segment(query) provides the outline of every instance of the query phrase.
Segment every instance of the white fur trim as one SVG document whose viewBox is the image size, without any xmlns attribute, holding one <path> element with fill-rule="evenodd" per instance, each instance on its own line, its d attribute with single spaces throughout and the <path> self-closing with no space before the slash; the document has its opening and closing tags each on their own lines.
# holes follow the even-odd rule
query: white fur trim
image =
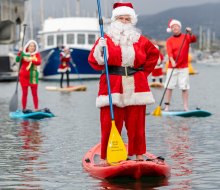
<svg viewBox="0 0 220 190">
<path fill-rule="evenodd" d="M 123 101 L 124 97 L 124 95 L 119 93 L 113 93 L 112 96 L 112 101 L 113 105 L 115 105 L 119 107 L 122 107 L 134 105 L 142 105 L 151 104 L 155 103 L 155 101 L 151 92 L 140 92 L 138 93 L 133 93 L 131 97 L 129 99 L 125 99 L 125 101 Z M 101 95 L 96 98 L 96 107 L 99 108 L 106 106 L 109 106 L 109 96 Z"/>
<path fill-rule="evenodd" d="M 117 106 L 120 107 L 122 107 L 134 105 L 143 105 L 156 103 L 155 102 L 154 98 L 151 92 L 135 92 L 135 88 L 134 77 L 129 77 L 123 76 L 122 79 L 123 94 L 117 93 L 113 93 L 112 96 L 112 103 Z M 96 98 L 96 105 L 98 108 L 106 106 L 110 105 L 109 104 L 109 96 L 107 95 L 102 95 Z"/>
<path fill-rule="evenodd" d="M 132 66 L 134 65 L 135 53 L 134 49 L 133 44 L 131 45 L 125 45 L 127 46 L 121 45 L 120 48 L 121 46 L 122 58 L 122 66 Z"/>
<path fill-rule="evenodd" d="M 69 52 L 67 55 L 65 52 L 61 52 L 60 54 L 64 57 L 67 58 L 71 57 L 70 56 Z"/>
<path fill-rule="evenodd" d="M 169 26 L 171 29 L 172 25 L 176 25 L 175 24 L 181 27 L 182 27 L 181 22 L 177 20 L 173 19 L 170 23 Z"/>
<path fill-rule="evenodd" d="M 27 54 L 33 55 L 37 53 L 39 48 L 38 49 L 38 45 L 36 41 L 34 40 L 29 40 L 24 47 L 23 51 L 26 55 Z M 28 47 L 30 44 L 30 43 L 34 43 L 36 48 L 35 47 L 35 51 L 32 53 L 30 53 L 26 51 Z"/>
<path fill-rule="evenodd" d="M 99 65 L 104 65 L 104 58 L 103 53 L 100 46 L 97 44 L 94 50 L 94 51 L 93 55 Z M 108 50 L 106 47 L 107 58 L 108 60 Z"/>
<path fill-rule="evenodd" d="M 58 71 L 58 72 L 63 73 L 65 73 L 67 71 L 71 71 L 71 69 L 72 68 L 68 67 L 63 69 L 59 68 Z"/>
<path fill-rule="evenodd" d="M 114 9 L 113 8 L 111 20 L 114 22 L 116 19 L 116 17 L 123 15 L 130 15 L 132 19 L 132 24 L 134 24 L 134 26 L 137 22 L 137 15 L 135 13 L 134 9 L 126 6 L 122 6 L 118 7 Z"/>
<path fill-rule="evenodd" d="M 166 30 L 169 34 L 170 33 L 172 32 L 171 28 L 167 28 Z"/>
<path fill-rule="evenodd" d="M 182 28 L 181 22 L 177 20 L 173 19 L 169 24 L 169 28 L 168 26 L 167 31 L 169 33 L 173 31 L 171 29 L 172 25 L 178 24 L 176 25 L 179 25 L 181 29 L 181 26 Z"/>
</svg>

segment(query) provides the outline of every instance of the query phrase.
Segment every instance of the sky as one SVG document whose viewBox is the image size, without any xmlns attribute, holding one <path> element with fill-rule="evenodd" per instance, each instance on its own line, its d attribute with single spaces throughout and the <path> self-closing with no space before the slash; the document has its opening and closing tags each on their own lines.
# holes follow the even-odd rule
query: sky
<svg viewBox="0 0 220 190">
<path fill-rule="evenodd" d="M 219 2 L 220 4 L 220 0 L 129 0 L 121 1 L 123 2 L 131 2 L 135 8 L 136 14 L 141 15 L 145 15 L 154 14 L 173 8 L 185 6 L 189 6 L 202 4 L 207 3 L 214 3 Z M 76 0 L 32 0 L 33 4 L 33 6 L 39 6 L 40 2 L 41 1 L 43 2 L 45 15 L 46 16 L 48 12 L 51 14 L 57 14 L 57 12 L 63 12 L 63 14 L 66 12 L 70 14 L 70 16 L 74 16 L 76 8 L 75 9 L 76 1 Z M 96 5 L 97 1 L 95 0 L 80 0 L 81 14 L 81 15 L 86 16 L 94 16 L 97 9 Z M 103 14 L 107 13 L 107 14 L 111 15 L 112 5 L 117 0 L 100 0 Z M 53 6 L 50 4 L 53 3 Z"/>
</svg>

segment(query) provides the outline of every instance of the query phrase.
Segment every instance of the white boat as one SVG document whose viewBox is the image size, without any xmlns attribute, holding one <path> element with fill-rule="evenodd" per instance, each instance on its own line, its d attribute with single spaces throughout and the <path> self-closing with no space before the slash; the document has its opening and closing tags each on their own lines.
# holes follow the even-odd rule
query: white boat
<svg viewBox="0 0 220 190">
<path fill-rule="evenodd" d="M 78 79 L 78 72 L 82 79 L 91 79 L 100 77 L 100 73 L 92 69 L 88 62 L 88 56 L 90 51 L 99 35 L 99 27 L 98 18 L 84 17 L 65 17 L 63 18 L 49 18 L 44 21 L 43 28 L 39 33 L 41 54 L 43 62 L 41 69 L 42 71 L 42 78 L 45 80 L 51 80 L 59 78 L 59 74 L 57 70 L 60 63 L 60 52 L 62 46 L 68 46 L 71 51 L 71 55 L 72 59 L 76 65 L 77 71 L 71 65 L 71 79 Z"/>
</svg>

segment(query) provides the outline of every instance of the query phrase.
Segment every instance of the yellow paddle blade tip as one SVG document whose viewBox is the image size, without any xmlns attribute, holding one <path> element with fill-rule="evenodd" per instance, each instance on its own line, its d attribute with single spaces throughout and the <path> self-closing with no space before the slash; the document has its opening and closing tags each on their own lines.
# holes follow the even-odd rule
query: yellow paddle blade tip
<svg viewBox="0 0 220 190">
<path fill-rule="evenodd" d="M 123 141 L 120 134 L 119 133 L 116 126 L 114 121 L 112 121 L 112 125 L 110 134 L 107 149 L 107 162 L 112 165 L 114 165 L 119 162 L 127 159 L 127 151 Z"/>
<path fill-rule="evenodd" d="M 157 116 L 161 116 L 162 115 L 161 108 L 159 105 L 154 111 L 152 114 L 152 115 Z"/>
</svg>

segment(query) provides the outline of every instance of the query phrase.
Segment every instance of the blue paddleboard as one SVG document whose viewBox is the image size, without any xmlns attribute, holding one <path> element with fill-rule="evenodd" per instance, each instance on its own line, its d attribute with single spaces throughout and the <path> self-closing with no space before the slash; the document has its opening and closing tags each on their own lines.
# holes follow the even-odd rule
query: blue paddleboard
<svg viewBox="0 0 220 190">
<path fill-rule="evenodd" d="M 174 116 L 189 117 L 207 117 L 211 115 L 211 113 L 207 111 L 198 109 L 194 110 L 184 111 L 162 111 L 162 116 Z"/>
<path fill-rule="evenodd" d="M 18 110 L 14 112 L 10 112 L 9 114 L 10 118 L 15 119 L 40 119 L 54 117 L 54 114 L 50 112 L 41 111 L 26 113 L 24 113 L 20 110 Z"/>
</svg>

